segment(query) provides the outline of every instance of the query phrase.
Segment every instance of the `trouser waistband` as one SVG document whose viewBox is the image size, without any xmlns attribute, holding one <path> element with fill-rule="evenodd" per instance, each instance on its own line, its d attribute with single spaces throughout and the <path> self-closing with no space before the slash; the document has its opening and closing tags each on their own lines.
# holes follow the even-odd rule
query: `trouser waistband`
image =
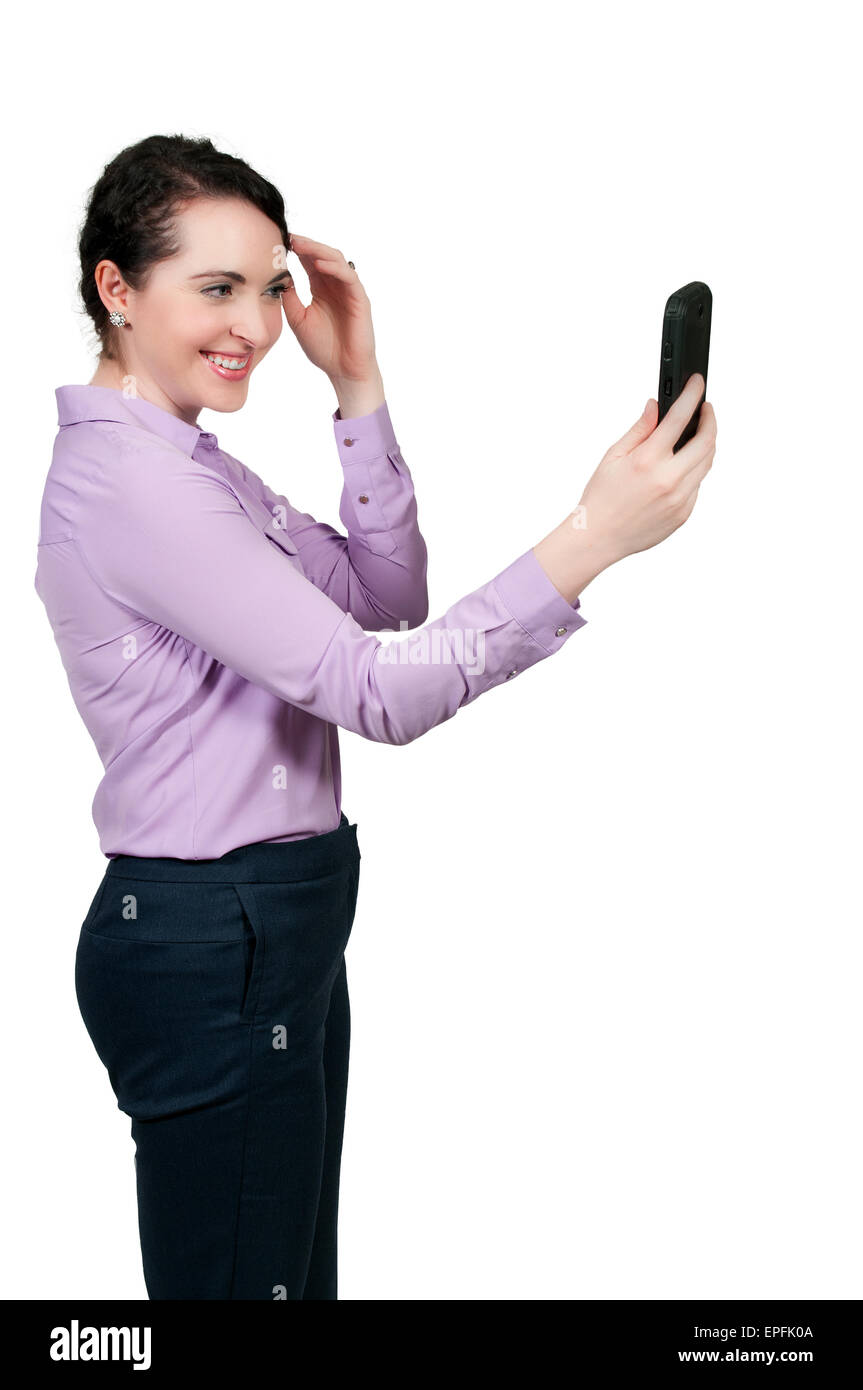
<svg viewBox="0 0 863 1390">
<path fill-rule="evenodd" d="M 167 857 L 160 858 L 117 855 L 109 861 L 106 871 L 107 877 L 183 882 L 259 882 L 302 881 L 335 872 L 352 858 L 360 859 L 356 825 L 342 811 L 339 826 L 332 831 L 292 841 L 277 842 L 258 842 L 238 847 L 215 859 L 189 860 Z"/>
</svg>

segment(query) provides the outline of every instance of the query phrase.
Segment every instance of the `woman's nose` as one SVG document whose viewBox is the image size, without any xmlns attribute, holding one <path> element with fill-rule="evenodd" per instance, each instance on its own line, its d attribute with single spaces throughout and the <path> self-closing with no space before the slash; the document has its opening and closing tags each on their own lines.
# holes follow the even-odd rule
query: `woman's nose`
<svg viewBox="0 0 863 1390">
<path fill-rule="evenodd" d="M 245 342 L 251 350 L 262 346 L 268 339 L 266 319 L 262 310 L 243 305 L 231 329 L 232 335 L 239 340 Z"/>
</svg>

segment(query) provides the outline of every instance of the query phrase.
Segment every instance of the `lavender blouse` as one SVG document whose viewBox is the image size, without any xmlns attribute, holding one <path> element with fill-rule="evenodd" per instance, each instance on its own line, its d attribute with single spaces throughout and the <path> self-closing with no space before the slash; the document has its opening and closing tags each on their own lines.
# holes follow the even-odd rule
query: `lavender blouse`
<svg viewBox="0 0 863 1390">
<path fill-rule="evenodd" d="M 208 859 L 255 841 L 288 841 L 336 829 L 340 822 L 341 786 L 338 727 L 388 745 L 411 742 L 482 694 L 558 651 L 586 621 L 553 585 L 531 549 L 432 622 L 427 622 L 426 547 L 418 526 L 413 481 L 395 437 L 386 402 L 367 416 L 332 420 L 344 479 L 339 514 L 348 535 L 298 509 L 220 447 L 216 437 L 150 403 L 106 387 L 70 384 L 56 389 L 59 426 L 42 500 L 35 586 L 47 612 L 75 702 L 105 767 L 91 808 L 103 854 Z M 369 633 L 389 629 L 404 635 L 385 644 Z"/>
</svg>

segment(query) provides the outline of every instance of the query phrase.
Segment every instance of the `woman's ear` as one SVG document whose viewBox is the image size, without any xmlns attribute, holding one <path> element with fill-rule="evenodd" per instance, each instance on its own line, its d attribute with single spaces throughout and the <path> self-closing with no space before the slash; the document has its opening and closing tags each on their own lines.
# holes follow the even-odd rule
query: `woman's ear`
<svg viewBox="0 0 863 1390">
<path fill-rule="evenodd" d="M 98 263 L 94 272 L 94 277 L 99 295 L 102 302 L 108 312 L 116 311 L 123 314 L 129 322 L 129 288 L 115 263 L 109 260 L 103 260 Z"/>
</svg>

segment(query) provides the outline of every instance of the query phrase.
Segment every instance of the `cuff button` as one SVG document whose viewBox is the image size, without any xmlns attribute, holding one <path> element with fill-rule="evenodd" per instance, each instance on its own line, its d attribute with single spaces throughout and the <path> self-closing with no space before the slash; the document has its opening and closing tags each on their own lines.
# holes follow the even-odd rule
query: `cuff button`
<svg viewBox="0 0 863 1390">
<path fill-rule="evenodd" d="M 506 677 L 507 680 L 513 677 L 517 674 L 518 668 L 513 668 Z"/>
<path fill-rule="evenodd" d="M 555 635 L 559 637 L 565 635 L 567 631 L 567 627 L 561 626 L 555 630 Z"/>
<path fill-rule="evenodd" d="M 343 439 L 343 444 L 348 447 L 352 446 L 355 442 L 354 438 L 347 437 Z"/>
</svg>

